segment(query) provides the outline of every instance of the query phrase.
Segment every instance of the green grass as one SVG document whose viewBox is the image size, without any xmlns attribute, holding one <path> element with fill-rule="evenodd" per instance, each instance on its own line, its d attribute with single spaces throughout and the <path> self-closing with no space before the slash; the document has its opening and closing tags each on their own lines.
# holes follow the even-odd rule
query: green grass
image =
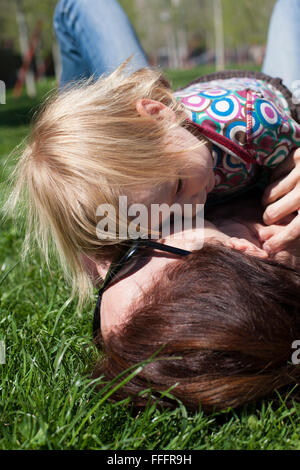
<svg viewBox="0 0 300 470">
<path fill-rule="evenodd" d="M 0 243 L 0 338 L 6 342 L 6 365 L 0 365 L 0 449 L 170 449 L 300 449 L 299 425 L 300 421 L 300 407 L 296 404 L 288 408 L 284 402 L 276 406 L 267 401 L 245 407 L 241 410 L 204 415 L 200 409 L 197 413 L 187 412 L 183 405 L 172 411 L 162 411 L 153 405 L 137 415 L 124 402 L 111 405 L 107 399 L 112 386 L 108 385 L 104 392 L 95 393 L 89 376 L 98 355 L 91 341 L 92 305 L 78 312 L 74 303 L 68 301 L 70 292 L 64 281 L 59 267 L 53 262 L 50 273 L 42 264 L 38 254 L 34 253 L 25 263 L 21 264 L 23 230 L 11 220 L 1 224 Z M 41 86 L 38 98 L 34 102 L 24 96 L 16 101 L 8 93 L 7 104 L 0 107 L 1 138 L 0 142 L 1 184 L 0 201 L 3 197 L 7 177 L 14 163 L 9 154 L 27 134 L 31 117 L 37 104 L 54 83 L 47 82 Z M 208 71 L 199 68 L 192 71 L 170 72 L 174 86 L 183 85 L 189 80 Z"/>
<path fill-rule="evenodd" d="M 168 70 L 167 74 L 172 84 L 173 89 L 175 90 L 179 87 L 183 87 L 187 85 L 191 81 L 200 76 L 215 72 L 214 66 L 210 65 L 203 65 L 205 66 L 200 66 L 187 70 Z M 259 67 L 252 64 L 227 64 L 226 69 L 229 70 L 234 70 L 238 69 L 243 70 L 250 70 L 259 71 L 260 69 Z"/>
</svg>

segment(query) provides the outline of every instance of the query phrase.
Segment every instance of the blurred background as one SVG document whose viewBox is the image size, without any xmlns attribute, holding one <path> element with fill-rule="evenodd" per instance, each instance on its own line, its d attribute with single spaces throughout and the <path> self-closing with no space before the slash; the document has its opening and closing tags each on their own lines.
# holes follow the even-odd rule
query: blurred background
<svg viewBox="0 0 300 470">
<path fill-rule="evenodd" d="M 120 0 L 135 28 L 152 65 L 161 65 L 164 69 L 180 70 L 190 70 L 198 67 L 200 72 L 205 73 L 226 68 L 249 68 L 260 69 L 264 55 L 268 24 L 275 0 Z M 27 95 L 34 97 L 37 92 L 36 84 L 47 77 L 55 77 L 58 81 L 60 73 L 59 53 L 52 27 L 53 14 L 57 0 L 0 0 L 0 79 L 5 82 L 7 88 L 13 88 L 15 97 L 21 96 L 24 84 Z M 173 74 L 176 83 L 178 74 Z M 184 74 L 189 79 L 190 73 Z"/>
</svg>

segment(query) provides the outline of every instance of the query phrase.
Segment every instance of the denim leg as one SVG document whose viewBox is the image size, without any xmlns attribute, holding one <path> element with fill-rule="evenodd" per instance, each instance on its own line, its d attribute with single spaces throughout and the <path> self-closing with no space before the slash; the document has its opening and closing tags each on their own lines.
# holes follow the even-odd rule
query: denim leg
<svg viewBox="0 0 300 470">
<path fill-rule="evenodd" d="M 104 73 L 110 73 L 130 56 L 134 56 L 127 68 L 129 74 L 141 68 L 149 66 L 147 59 L 127 16 L 116 0 L 60 0 L 56 8 L 54 16 L 54 28 L 59 42 L 62 62 L 62 69 L 61 86 L 72 80 L 88 77 L 92 75 L 98 77 Z"/>
<path fill-rule="evenodd" d="M 300 0 L 277 0 L 271 19 L 269 28 L 268 39 L 266 54 L 263 66 L 263 72 L 269 75 L 279 77 L 283 79 L 283 83 L 293 92 L 296 82 L 300 80 Z"/>
</svg>

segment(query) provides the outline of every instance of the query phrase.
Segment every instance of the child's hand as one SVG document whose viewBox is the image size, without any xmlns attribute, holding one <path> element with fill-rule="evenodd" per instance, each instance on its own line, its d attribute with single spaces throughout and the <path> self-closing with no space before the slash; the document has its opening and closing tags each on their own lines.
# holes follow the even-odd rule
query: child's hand
<svg viewBox="0 0 300 470">
<path fill-rule="evenodd" d="M 277 224 L 265 227 L 259 227 L 258 231 L 258 235 L 260 240 L 262 244 L 266 244 L 272 238 L 276 237 L 280 237 L 280 235 L 284 230 L 288 228 L 291 222 L 288 221 L 289 217 L 286 223 Z M 300 236 L 298 238 L 289 243 L 285 249 L 281 250 L 276 254 L 274 254 L 274 259 L 280 261 L 280 255 L 284 258 L 291 256 L 295 257 L 300 258 Z"/>
<path fill-rule="evenodd" d="M 226 242 L 227 246 L 243 252 L 252 256 L 255 256 L 264 259 L 268 258 L 268 254 L 263 250 L 248 240 L 242 238 L 232 237 Z"/>
<path fill-rule="evenodd" d="M 276 168 L 273 173 L 272 178 L 274 182 L 266 188 L 262 201 L 263 205 L 268 206 L 263 214 L 263 218 L 266 225 L 273 225 L 268 232 L 268 238 L 263 245 L 263 249 L 269 253 L 276 253 L 284 249 L 300 237 L 300 148 L 299 148 L 291 154 L 289 158 Z M 286 217 L 289 217 L 289 222 L 284 224 L 279 224 Z M 276 222 L 279 222 L 276 226 Z"/>
</svg>

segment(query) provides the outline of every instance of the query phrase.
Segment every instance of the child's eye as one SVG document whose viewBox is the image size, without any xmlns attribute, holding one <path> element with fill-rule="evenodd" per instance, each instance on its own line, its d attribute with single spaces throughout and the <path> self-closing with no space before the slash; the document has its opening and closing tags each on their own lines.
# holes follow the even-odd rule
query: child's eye
<svg viewBox="0 0 300 470">
<path fill-rule="evenodd" d="M 179 178 L 176 192 L 176 194 L 179 193 L 182 187 L 182 180 L 180 179 Z"/>
</svg>

